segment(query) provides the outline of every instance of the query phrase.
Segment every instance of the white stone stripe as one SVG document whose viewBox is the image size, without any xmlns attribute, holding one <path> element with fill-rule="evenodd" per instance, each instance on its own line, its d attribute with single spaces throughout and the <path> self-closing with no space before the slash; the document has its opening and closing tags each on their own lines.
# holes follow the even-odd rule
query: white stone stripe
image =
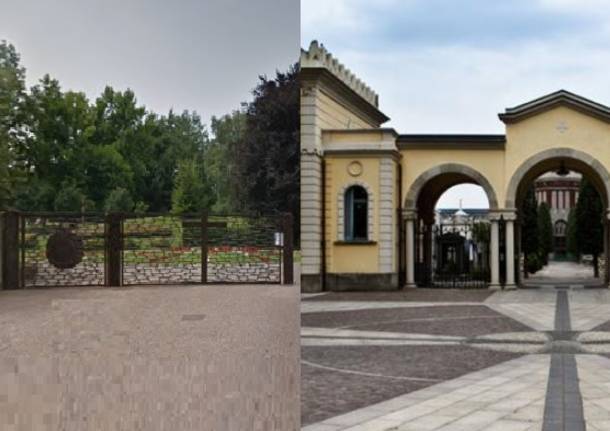
<svg viewBox="0 0 610 431">
<path fill-rule="evenodd" d="M 465 337 L 457 336 L 414 333 L 387 332 L 377 331 L 354 330 L 331 328 L 307 327 L 301 327 L 301 336 L 308 337 L 361 338 L 390 339 L 402 339 L 406 340 L 417 339 L 428 339 L 449 340 L 453 341 L 465 340 Z"/>
<path fill-rule="evenodd" d="M 422 431 L 427 430 L 452 431 L 492 429 L 525 430 L 539 429 L 542 423 L 549 365 L 549 355 L 529 355 L 509 361 L 379 403 L 325 420 L 321 422 L 304 427 L 302 431 L 321 431 L 325 430 L 342 431 Z"/>
<path fill-rule="evenodd" d="M 356 310 L 378 309 L 389 308 L 406 308 L 429 307 L 440 307 L 449 306 L 453 307 L 460 306 L 480 306 L 487 305 L 479 302 L 426 302 L 388 301 L 301 301 L 301 313 L 326 312 Z"/>
<path fill-rule="evenodd" d="M 437 382 L 442 381 L 439 379 L 435 379 L 415 377 L 401 376 L 391 376 L 375 373 L 371 373 L 363 372 L 355 370 L 344 369 L 333 367 L 326 366 L 308 361 L 304 360 L 301 360 L 301 363 L 314 368 L 322 369 L 347 374 L 351 374 L 363 376 L 384 378 L 396 380 L 418 381 L 427 382 Z"/>
</svg>

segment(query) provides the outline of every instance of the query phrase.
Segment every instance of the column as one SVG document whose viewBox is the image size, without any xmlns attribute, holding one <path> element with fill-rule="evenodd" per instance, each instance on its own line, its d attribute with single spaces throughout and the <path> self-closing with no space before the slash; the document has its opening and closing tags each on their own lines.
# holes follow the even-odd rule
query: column
<svg viewBox="0 0 610 431">
<path fill-rule="evenodd" d="M 406 283 L 405 288 L 412 288 L 416 287 L 415 280 L 415 231 L 414 232 L 415 226 L 416 213 L 412 211 L 410 212 L 405 212 L 405 226 L 406 248 L 405 246 L 406 254 Z"/>
<path fill-rule="evenodd" d="M 499 270 L 499 224 L 497 219 L 493 218 L 491 220 L 491 232 L 490 251 L 491 281 L 488 289 L 496 290 L 500 289 Z"/>
<path fill-rule="evenodd" d="M 506 278 L 505 289 L 511 290 L 512 289 L 516 289 L 515 278 L 515 269 L 514 265 L 515 259 L 514 228 L 514 224 L 515 216 L 510 215 L 506 217 L 506 257 L 505 255 L 506 263 Z"/>
<path fill-rule="evenodd" d="M 606 241 L 604 243 L 604 251 L 606 263 L 605 274 L 607 287 L 610 288 L 610 210 L 606 210 L 606 225 L 604 230 L 605 232 Z"/>
</svg>

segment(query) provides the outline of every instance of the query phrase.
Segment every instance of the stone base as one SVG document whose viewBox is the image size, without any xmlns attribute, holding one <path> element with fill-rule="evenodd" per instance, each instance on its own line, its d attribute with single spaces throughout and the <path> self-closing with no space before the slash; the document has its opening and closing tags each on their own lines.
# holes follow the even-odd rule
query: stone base
<svg viewBox="0 0 610 431">
<path fill-rule="evenodd" d="M 394 273 L 378 274 L 379 273 L 369 274 L 358 274 L 346 273 L 336 274 L 326 274 L 325 286 L 325 290 L 330 291 L 387 291 L 398 290 L 398 274 Z"/>
<path fill-rule="evenodd" d="M 406 289 L 414 289 L 418 287 L 417 284 L 413 283 L 409 283 L 405 284 L 403 288 Z"/>
<path fill-rule="evenodd" d="M 507 290 L 515 290 L 517 289 L 517 285 L 516 284 L 512 284 L 508 285 L 508 284 L 504 286 L 504 289 Z"/>
<path fill-rule="evenodd" d="M 503 287 L 499 284 L 489 284 L 488 287 L 489 290 L 501 290 L 502 288 Z"/>
<path fill-rule="evenodd" d="M 315 293 L 322 292 L 322 279 L 320 274 L 301 274 L 300 284 L 302 293 Z"/>
</svg>

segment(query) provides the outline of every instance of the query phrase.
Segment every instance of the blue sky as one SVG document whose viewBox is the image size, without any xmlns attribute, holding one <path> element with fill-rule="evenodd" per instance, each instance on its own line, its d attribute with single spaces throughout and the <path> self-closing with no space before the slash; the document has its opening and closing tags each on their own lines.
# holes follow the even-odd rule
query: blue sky
<svg viewBox="0 0 610 431">
<path fill-rule="evenodd" d="M 503 133 L 504 129 L 496 114 L 504 109 L 563 88 L 610 106 L 610 1 L 604 0 L 373 0 L 301 0 L 301 41 L 305 48 L 313 38 L 320 41 L 349 68 L 380 94 L 380 108 L 392 119 L 387 125 L 396 128 L 399 133 Z M 460 186 L 457 192 L 450 190 L 438 205 L 457 206 L 460 197 L 464 198 L 464 206 L 486 207 L 486 199 L 474 186 Z"/>
</svg>

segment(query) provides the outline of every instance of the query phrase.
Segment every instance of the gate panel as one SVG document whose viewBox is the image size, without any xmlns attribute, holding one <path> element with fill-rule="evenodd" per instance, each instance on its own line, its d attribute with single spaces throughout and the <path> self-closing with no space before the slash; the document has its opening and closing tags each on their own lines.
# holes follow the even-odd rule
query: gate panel
<svg viewBox="0 0 610 431">
<path fill-rule="evenodd" d="M 94 214 L 28 213 L 19 215 L 20 245 L 20 287 L 79 286 L 105 284 L 104 257 L 105 225 L 103 216 Z"/>
<path fill-rule="evenodd" d="M 420 221 L 417 225 L 415 251 L 416 284 L 421 287 L 452 288 L 486 288 L 489 281 L 489 223 L 474 223 L 455 225 L 429 225 Z"/>
<path fill-rule="evenodd" d="M 215 283 L 293 283 L 292 217 L 288 214 L 272 216 L 261 216 L 190 214 L 185 215 L 161 214 L 37 213 L 2 213 L 2 283 L 8 288 L 67 286 L 104 286 Z"/>
<path fill-rule="evenodd" d="M 284 229 L 281 216 L 214 216 L 210 215 L 207 228 L 208 251 L 207 282 L 212 283 L 282 283 L 282 247 L 284 242 L 283 235 Z"/>
<path fill-rule="evenodd" d="M 201 215 L 187 215 L 181 216 L 164 214 L 154 215 L 146 215 L 129 215 L 124 218 L 122 227 L 123 239 L 123 252 L 122 256 L 123 276 L 123 285 L 195 284 L 201 282 Z"/>
</svg>

